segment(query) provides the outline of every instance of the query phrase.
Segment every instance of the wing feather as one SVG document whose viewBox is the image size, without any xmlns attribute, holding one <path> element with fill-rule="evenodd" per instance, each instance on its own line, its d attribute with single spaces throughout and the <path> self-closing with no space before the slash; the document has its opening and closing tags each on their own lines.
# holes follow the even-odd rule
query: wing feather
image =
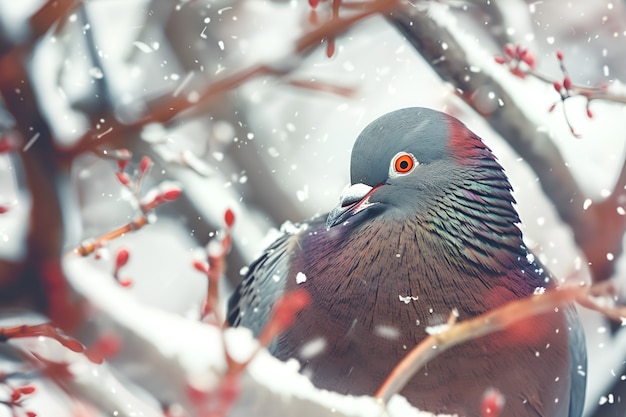
<svg viewBox="0 0 626 417">
<path fill-rule="evenodd" d="M 284 293 L 294 257 L 294 250 L 299 244 L 307 227 L 301 226 L 284 234 L 275 241 L 264 251 L 262 255 L 251 264 L 244 278 L 229 300 L 227 320 L 231 326 L 242 326 L 251 329 L 257 337 L 269 319 L 272 307 L 279 297 Z"/>
</svg>

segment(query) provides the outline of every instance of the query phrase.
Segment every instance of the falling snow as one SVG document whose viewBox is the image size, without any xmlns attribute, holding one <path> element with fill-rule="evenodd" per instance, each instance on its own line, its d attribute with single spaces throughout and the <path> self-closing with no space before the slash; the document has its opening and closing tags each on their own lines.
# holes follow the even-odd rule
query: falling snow
<svg viewBox="0 0 626 417">
<path fill-rule="evenodd" d="M 420 298 L 417 296 L 413 296 L 409 295 L 405 296 L 399 295 L 399 300 L 405 304 L 407 304 L 411 302 L 412 301 L 416 301 Z"/>
<path fill-rule="evenodd" d="M 389 325 L 376 325 L 373 332 L 377 336 L 385 339 L 392 340 L 397 340 L 400 336 L 400 330 L 396 327 Z"/>
<path fill-rule="evenodd" d="M 68 266 L 70 276 L 94 279 L 76 279 L 77 288 L 112 318 L 169 353 L 192 370 L 221 368 L 219 337 L 206 326 L 194 322 L 203 282 L 192 272 L 186 273 L 189 249 L 198 245 L 189 235 L 201 241 L 216 234 L 192 223 L 197 219 L 218 228 L 224 206 L 237 206 L 245 214 L 236 226 L 235 235 L 242 260 L 247 263 L 277 236 L 262 238 L 275 219 L 258 207 L 247 211 L 247 204 L 255 198 L 252 193 L 270 190 L 268 179 L 233 159 L 233 150 L 244 149 L 268 162 L 272 185 L 287 191 L 289 202 L 276 199 L 275 204 L 294 203 L 302 213 L 293 213 L 294 221 L 326 211 L 335 204 L 342 184 L 349 179 L 349 148 L 356 134 L 367 121 L 390 109 L 415 104 L 415 85 L 419 85 L 419 97 L 425 106 L 449 109 L 470 125 L 479 126 L 513 181 L 526 235 L 532 237 L 538 245 L 528 245 L 560 280 L 574 270 L 581 271 L 575 278 L 582 281 L 588 264 L 571 245 L 571 237 L 547 205 L 535 178 L 524 170 L 504 143 L 476 116 L 458 104 L 454 88 L 441 85 L 407 43 L 381 20 L 354 29 L 348 37 L 336 39 L 341 52 L 330 61 L 310 56 L 304 63 L 297 59 L 281 61 L 275 68 L 290 68 L 300 63 L 306 76 L 358 87 L 358 97 L 348 100 L 330 95 L 303 93 L 283 84 L 284 79 L 252 81 L 237 90 L 237 104 L 225 99 L 214 104 L 221 110 L 233 106 L 240 112 L 215 121 L 204 111 L 163 127 L 157 142 L 142 141 L 140 145 L 165 158 L 161 176 L 183 178 L 194 212 L 187 224 L 161 228 L 170 216 L 178 219 L 189 207 L 174 210 L 176 215 L 164 213 L 148 229 L 122 238 L 145 250 L 145 260 L 136 273 L 150 278 L 149 284 L 132 289 L 131 296 L 110 290 L 105 276 L 81 260 Z M 224 77 L 250 60 L 285 51 L 265 30 L 274 27 L 286 45 L 293 45 L 289 34 L 302 30 L 302 16 L 294 16 L 295 4 L 252 4 L 252 12 L 231 7 L 196 9 L 198 2 L 183 0 L 176 3 L 176 13 L 195 10 L 197 21 L 186 21 L 193 36 L 185 39 L 193 49 L 197 44 L 208 48 L 208 52 L 178 51 L 171 47 L 164 31 L 145 31 L 140 18 L 144 12 L 112 13 L 117 6 L 129 7 L 129 1 L 89 6 L 93 22 L 84 25 L 78 13 L 69 14 L 66 24 L 79 34 L 97 34 L 99 64 L 78 53 L 81 66 L 72 58 L 55 64 L 54 54 L 76 50 L 63 33 L 56 33 L 38 46 L 47 58 L 34 66 L 44 83 L 55 77 L 66 79 L 61 87 L 44 92 L 53 98 L 50 112 L 58 138 L 76 139 L 88 126 L 74 102 L 78 96 L 87 102 L 99 80 L 105 80 L 114 95 L 115 112 L 128 117 L 124 123 L 141 116 L 144 95 L 150 97 L 163 93 L 196 104 L 201 98 L 203 82 L 215 72 Z M 548 68 L 555 48 L 566 48 L 572 74 L 581 83 L 610 82 L 609 92 L 625 88 L 619 81 L 622 59 L 619 47 L 626 33 L 611 17 L 623 12 L 621 3 L 602 4 L 610 13 L 596 8 L 595 14 L 571 10 L 586 4 L 574 2 L 567 7 L 549 2 L 532 2 L 523 5 L 533 16 L 525 20 L 521 14 L 505 27 L 505 34 L 540 49 L 541 65 Z M 608 196 L 619 165 L 623 139 L 612 121 L 621 121 L 623 114 L 595 100 L 592 107 L 599 120 L 590 123 L 593 139 L 572 140 L 559 112 L 548 114 L 546 107 L 556 94 L 532 81 L 511 80 L 490 66 L 490 54 L 480 55 L 482 39 L 475 38 L 467 50 L 471 74 L 488 73 L 505 84 L 537 122 L 539 131 L 550 132 L 574 176 L 582 178 L 585 191 L 594 198 Z M 119 208 L 131 195 L 112 187 L 111 160 L 96 162 L 94 154 L 76 161 L 77 198 L 85 205 L 71 215 L 73 232 L 96 236 L 132 218 L 133 213 Z M 15 186 L 1 188 L 2 203 L 12 208 L 0 218 L 0 247 L 3 255 L 27 239 L 16 231 L 28 229 L 29 198 Z M 249 372 L 284 390 L 292 388 L 297 393 L 314 391 L 306 381 L 288 373 L 300 366 L 294 361 L 283 367 L 262 352 Z M 592 347 L 615 348 L 620 355 L 624 350 L 603 326 L 592 327 Z M 611 373 L 606 372 L 609 353 L 591 355 L 590 380 L 599 381 Z M 304 360 L 319 354 L 327 347 L 322 338 L 306 342 L 299 352 Z M 487 111 L 510 104 L 490 89 L 479 94 Z M 592 401 L 604 405 L 620 400 L 610 395 L 598 395 L 599 384 L 590 384 Z M 24 135 L 23 152 L 36 150 L 41 133 L 30 131 Z M 588 16 L 593 16 L 611 31 L 587 33 L 584 24 Z M 102 119 L 94 137 L 105 141 L 117 133 Z M 396 339 L 401 331 L 391 326 L 375 327 L 377 337 Z M 3 2 L 3 20 L 20 21 L 7 10 L 30 2 Z M 234 345 L 254 347 L 251 335 L 244 332 Z M 417 296 L 400 294 L 398 308 L 419 300 Z M 284 233 L 298 233 L 307 228 L 289 223 L 280 228 Z M 444 62 L 451 46 L 442 41 L 438 64 Z M 606 259 L 623 269 L 617 252 L 606 252 Z M 1 167 L 3 187 L 16 177 Z M 99 250 L 102 262 L 111 257 L 109 247 Z M 167 315 L 144 308 L 148 306 L 175 312 Z M 178 54 L 190 57 L 188 64 L 180 65 Z M 586 211 L 593 205 L 592 197 L 581 203 Z M 376 410 L 376 402 L 367 402 L 362 415 L 369 409 Z M 555 7 L 560 18 L 546 23 Z M 238 20 L 237 32 L 223 23 Z M 368 62 L 375 53 L 385 65 Z M 297 284 L 307 281 L 304 273 L 296 274 Z M 573 118 L 579 118 L 574 105 L 567 110 Z M 104 32 L 109 19 L 117 30 Z M 249 271 L 245 267 L 230 273 L 244 275 Z M 148 358 L 139 357 L 136 362 L 144 367 Z M 615 209 L 620 216 L 626 215 L 622 205 Z M 280 282 L 281 275 L 275 274 L 271 282 Z M 230 58 L 217 63 L 215 55 Z M 206 356 L 197 355 L 199 345 Z M 604 46 L 614 36 L 618 41 Z M 245 149 L 246 139 L 254 144 Z M 114 388 L 119 396 L 124 387 Z"/>
<path fill-rule="evenodd" d="M 299 352 L 300 357 L 304 360 L 309 360 L 323 352 L 327 345 L 327 341 L 324 338 L 320 337 L 304 343 L 300 349 Z"/>
</svg>

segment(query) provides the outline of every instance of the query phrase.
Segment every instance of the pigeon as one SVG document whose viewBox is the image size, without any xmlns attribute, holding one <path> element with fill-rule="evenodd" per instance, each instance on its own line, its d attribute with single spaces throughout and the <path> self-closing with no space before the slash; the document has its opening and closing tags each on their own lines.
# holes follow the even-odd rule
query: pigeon
<svg viewBox="0 0 626 417">
<path fill-rule="evenodd" d="M 557 282 L 524 244 L 509 180 L 491 150 L 459 120 L 442 112 L 418 107 L 397 110 L 377 118 L 360 133 L 352 149 L 350 165 L 351 184 L 342 191 L 339 204 L 327 214 L 290 227 L 254 261 L 229 301 L 227 318 L 230 325 L 247 327 L 257 336 L 269 320 L 274 303 L 287 292 L 302 288 L 309 293 L 311 303 L 296 315 L 294 323 L 273 341 L 269 351 L 280 360 L 296 359 L 315 386 L 345 394 L 373 395 L 397 363 L 429 334 L 442 330 L 452 312 L 462 321 L 514 301 L 554 287 Z M 501 415 L 511 417 L 578 417 L 582 414 L 586 382 L 586 349 L 581 323 L 573 305 L 524 320 L 507 329 L 455 346 L 433 359 L 414 375 L 400 394 L 420 410 L 471 417 L 482 417 L 481 400 L 487 391 L 497 389 L 506 401 Z"/>
</svg>

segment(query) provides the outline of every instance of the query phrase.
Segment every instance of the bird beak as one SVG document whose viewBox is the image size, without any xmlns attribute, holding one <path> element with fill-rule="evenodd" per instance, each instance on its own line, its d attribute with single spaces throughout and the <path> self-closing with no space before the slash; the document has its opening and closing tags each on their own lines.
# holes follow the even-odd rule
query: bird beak
<svg viewBox="0 0 626 417">
<path fill-rule="evenodd" d="M 369 198 L 374 191 L 381 186 L 372 187 L 362 183 L 358 183 L 347 186 L 341 193 L 339 205 L 337 206 L 330 212 L 326 221 L 326 227 L 329 229 L 334 226 L 341 223 L 346 219 L 351 216 L 377 203 L 369 203 Z"/>
</svg>

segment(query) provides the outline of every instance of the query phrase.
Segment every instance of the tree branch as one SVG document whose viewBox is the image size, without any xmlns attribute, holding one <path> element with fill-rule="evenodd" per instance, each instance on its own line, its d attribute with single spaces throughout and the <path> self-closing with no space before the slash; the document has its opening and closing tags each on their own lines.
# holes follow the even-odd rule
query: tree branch
<svg viewBox="0 0 626 417">
<path fill-rule="evenodd" d="M 406 2 L 387 15 L 387 20 L 400 31 L 443 80 L 455 86 L 461 98 L 487 120 L 490 124 L 527 163 L 536 174 L 546 196 L 553 204 L 561 219 L 571 227 L 576 243 L 583 251 L 589 263 L 593 279 L 597 281 L 608 279 L 614 273 L 614 264 L 606 260 L 606 254 L 611 253 L 617 258 L 623 251 L 621 239 L 625 227 L 624 216 L 617 215 L 614 206 L 607 209 L 599 205 L 586 206 L 584 193 L 572 175 L 560 152 L 546 132 L 541 130 L 518 106 L 514 97 L 484 68 L 477 72 L 469 70 L 471 66 L 481 64 L 470 62 L 466 49 L 457 36 L 458 32 L 449 21 L 440 23 L 423 11 Z M 476 91 L 491 91 L 500 103 L 488 115 L 479 107 Z"/>
<path fill-rule="evenodd" d="M 576 287 L 570 286 L 557 289 L 508 303 L 503 306 L 485 313 L 477 317 L 459 323 L 453 324 L 440 333 L 428 336 L 414 348 L 405 357 L 392 371 L 374 396 L 386 403 L 395 394 L 401 391 L 417 371 L 433 359 L 452 347 L 474 339 L 506 329 L 519 321 L 551 311 L 556 307 L 563 307 L 575 301 L 586 307 L 599 311 L 609 317 L 626 325 L 626 306 L 612 308 L 604 307 L 594 302 L 593 297 L 610 295 L 614 292 L 612 286 L 602 283 L 592 287 L 580 286 Z"/>
<path fill-rule="evenodd" d="M 67 16 L 72 9 L 82 3 L 82 0 L 48 0 L 45 4 L 41 6 L 39 10 L 30 17 L 29 22 L 31 29 L 31 41 L 38 39 L 44 35 L 53 25 L 60 21 L 62 17 Z"/>
<path fill-rule="evenodd" d="M 345 31 L 359 21 L 378 13 L 382 13 L 391 9 L 396 5 L 396 0 L 374 0 L 363 10 L 349 17 L 331 19 L 310 32 L 304 34 L 296 41 L 292 52 L 284 58 L 269 64 L 256 64 L 222 78 L 209 85 L 200 95 L 197 101 L 190 101 L 186 96 L 169 93 L 153 101 L 146 106 L 148 110 L 142 118 L 130 124 L 123 124 L 111 116 L 105 118 L 106 122 L 102 124 L 100 131 L 95 132 L 91 131 L 86 134 L 73 146 L 65 150 L 66 155 L 71 158 L 85 151 L 91 151 L 104 144 L 102 138 L 107 136 L 106 144 L 112 147 L 119 147 L 123 139 L 137 132 L 145 125 L 151 123 L 167 123 L 184 111 L 196 106 L 200 106 L 207 103 L 236 88 L 248 81 L 259 76 L 284 76 L 290 72 L 298 66 L 302 58 L 311 52 L 325 39 L 336 36 Z"/>
<path fill-rule="evenodd" d="M 19 275 L 14 279 L 23 295 L 30 300 L 29 304 L 46 313 L 62 327 L 66 329 L 73 327 L 81 315 L 77 313 L 71 291 L 64 279 L 59 264 L 61 250 L 63 226 L 59 196 L 57 192 L 57 181 L 61 175 L 61 168 L 54 156 L 53 141 L 51 132 L 40 110 L 35 93 L 32 88 L 29 74 L 25 65 L 26 58 L 22 48 L 16 48 L 0 57 L 0 94 L 12 116 L 21 135 L 24 146 L 19 154 L 24 170 L 27 184 L 31 197 L 31 211 L 27 255 Z"/>
</svg>

